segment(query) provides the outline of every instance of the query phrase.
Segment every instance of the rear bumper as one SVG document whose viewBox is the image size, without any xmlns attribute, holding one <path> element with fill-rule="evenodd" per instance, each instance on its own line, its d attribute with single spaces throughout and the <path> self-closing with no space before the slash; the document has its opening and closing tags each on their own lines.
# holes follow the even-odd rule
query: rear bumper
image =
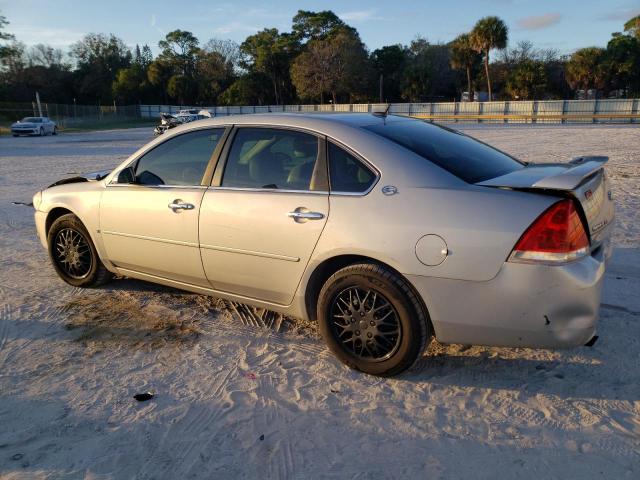
<svg viewBox="0 0 640 480">
<path fill-rule="evenodd" d="M 450 343 L 518 347 L 558 348 L 582 345 L 590 341 L 595 334 L 600 302 L 602 284 L 605 268 L 605 252 L 601 248 L 598 253 L 566 265 L 552 266 L 512 263 L 506 262 L 496 277 L 490 281 L 478 282 L 416 276 L 406 276 L 423 298 L 429 311 L 437 339 L 443 343 Z"/>
</svg>

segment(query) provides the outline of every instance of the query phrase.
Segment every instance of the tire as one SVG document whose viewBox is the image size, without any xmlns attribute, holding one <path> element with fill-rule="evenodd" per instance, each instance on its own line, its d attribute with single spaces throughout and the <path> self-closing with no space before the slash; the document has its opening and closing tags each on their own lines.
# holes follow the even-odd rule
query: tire
<svg viewBox="0 0 640 480">
<path fill-rule="evenodd" d="M 41 136 L 45 136 L 45 132 L 43 127 L 41 127 L 40 130 L 39 135 Z"/>
<path fill-rule="evenodd" d="M 49 257 L 58 275 L 67 283 L 76 287 L 88 288 L 101 286 L 112 279 L 113 274 L 106 269 L 99 257 L 96 249 L 87 230 L 78 217 L 72 214 L 67 214 L 56 219 L 50 228 L 47 237 Z"/>
<path fill-rule="evenodd" d="M 16 134 L 12 134 L 13 137 L 17 137 L 20 135 Z"/>
<path fill-rule="evenodd" d="M 57 128 L 55 125 L 52 132 L 52 135 L 55 135 L 53 136 L 57 135 Z"/>
<path fill-rule="evenodd" d="M 340 360 L 350 367 L 368 374 L 380 376 L 394 376 L 411 367 L 424 351 L 433 334 L 428 314 L 407 282 L 396 273 L 382 265 L 371 263 L 362 263 L 348 266 L 333 274 L 325 283 L 320 292 L 317 307 L 319 329 L 329 348 Z"/>
</svg>

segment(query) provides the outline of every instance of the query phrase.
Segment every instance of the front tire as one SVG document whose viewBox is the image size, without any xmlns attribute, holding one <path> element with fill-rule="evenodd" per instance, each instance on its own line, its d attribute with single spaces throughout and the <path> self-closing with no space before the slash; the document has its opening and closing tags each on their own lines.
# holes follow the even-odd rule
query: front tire
<svg viewBox="0 0 640 480">
<path fill-rule="evenodd" d="M 348 266 L 338 271 L 327 280 L 320 292 L 317 308 L 319 329 L 329 348 L 340 360 L 350 367 L 372 375 L 385 376 L 396 375 L 411 367 L 422 354 L 433 334 L 427 314 L 416 295 L 404 279 L 392 270 L 377 264 L 363 263 Z"/>
<path fill-rule="evenodd" d="M 45 136 L 45 131 L 43 127 L 41 127 L 39 133 L 40 136 Z"/>
<path fill-rule="evenodd" d="M 55 125 L 52 132 L 52 135 L 55 135 L 53 136 L 57 135 L 57 128 Z"/>
<path fill-rule="evenodd" d="M 96 249 L 87 230 L 78 217 L 72 214 L 67 214 L 56 219 L 49 230 L 47 238 L 49 255 L 55 270 L 62 280 L 73 286 L 87 288 L 100 286 L 108 282 L 114 276 L 105 268 L 98 255 Z"/>
</svg>

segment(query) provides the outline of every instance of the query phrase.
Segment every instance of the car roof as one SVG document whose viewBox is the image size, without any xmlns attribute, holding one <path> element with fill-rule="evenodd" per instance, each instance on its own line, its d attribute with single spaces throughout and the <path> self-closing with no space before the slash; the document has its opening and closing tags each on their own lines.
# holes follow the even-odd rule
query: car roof
<svg viewBox="0 0 640 480">
<path fill-rule="evenodd" d="M 306 128 L 314 130 L 322 131 L 330 125 L 340 124 L 341 126 L 360 127 L 398 121 L 418 121 L 409 117 L 390 115 L 385 116 L 380 114 L 343 112 L 339 113 L 330 112 L 292 113 L 267 113 L 243 114 L 224 116 L 217 116 L 205 121 L 209 124 L 213 125 L 226 124 L 245 124 L 274 125 Z"/>
</svg>

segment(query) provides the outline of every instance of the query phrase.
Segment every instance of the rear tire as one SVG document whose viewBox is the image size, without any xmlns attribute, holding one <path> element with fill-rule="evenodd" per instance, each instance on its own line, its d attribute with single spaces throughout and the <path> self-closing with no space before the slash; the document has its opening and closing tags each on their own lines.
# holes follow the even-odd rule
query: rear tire
<svg viewBox="0 0 640 480">
<path fill-rule="evenodd" d="M 52 135 L 55 135 L 53 136 L 57 135 L 57 128 L 55 125 L 52 132 Z"/>
<path fill-rule="evenodd" d="M 55 220 L 48 232 L 47 239 L 49 256 L 56 272 L 66 283 L 76 287 L 88 288 L 101 286 L 112 279 L 113 274 L 106 269 L 99 257 L 96 249 L 87 230 L 78 217 L 72 214 L 66 214 Z"/>
<path fill-rule="evenodd" d="M 327 280 L 321 290 L 317 306 L 319 329 L 329 348 L 340 360 L 350 367 L 369 374 L 381 376 L 394 376 L 411 367 L 422 354 L 433 334 L 428 315 L 414 292 L 403 278 L 393 271 L 381 265 L 370 263 L 349 265 L 335 273 Z"/>
</svg>

